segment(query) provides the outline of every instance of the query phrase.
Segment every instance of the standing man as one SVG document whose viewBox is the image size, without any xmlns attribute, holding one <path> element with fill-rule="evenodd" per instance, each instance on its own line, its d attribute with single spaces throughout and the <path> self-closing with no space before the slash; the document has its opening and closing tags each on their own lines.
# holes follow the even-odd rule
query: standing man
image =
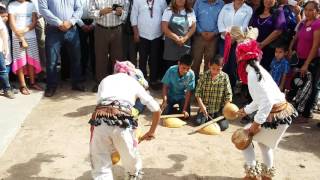
<svg viewBox="0 0 320 180">
<path fill-rule="evenodd" d="M 217 24 L 218 18 L 219 13 L 222 8 L 224 4 L 223 0 L 197 0 L 194 5 L 194 9 L 196 17 L 196 35 L 195 33 L 192 49 L 194 59 L 192 68 L 195 73 L 197 79 L 199 77 L 200 67 L 204 57 L 204 66 L 206 71 L 208 69 L 209 61 L 215 56 L 217 48 L 218 36 L 219 32 Z"/>
<path fill-rule="evenodd" d="M 73 25 L 80 19 L 82 15 L 82 11 L 80 1 L 76 0 L 56 0 L 52 1 L 46 0 L 39 0 L 39 10 L 41 15 L 43 16 L 47 23 L 46 30 L 46 38 L 45 42 L 46 48 L 46 56 L 47 60 L 46 64 L 47 76 L 47 86 L 45 92 L 45 97 L 50 97 L 55 94 L 58 82 L 57 66 L 58 60 L 60 53 L 60 49 L 63 43 L 66 45 L 67 51 L 70 58 L 71 70 L 72 85 L 72 89 L 78 91 L 84 91 L 84 87 L 80 85 L 80 74 L 81 70 L 80 65 L 80 45 L 79 34 L 77 28 Z"/>
<path fill-rule="evenodd" d="M 122 60 L 122 47 L 122 28 L 121 24 L 125 21 L 128 13 L 129 4 L 128 0 L 90 0 L 90 4 L 89 13 L 90 17 L 94 19 L 96 23 L 95 32 L 94 31 L 95 41 L 96 65 L 96 78 L 97 84 L 105 77 L 113 73 L 113 66 L 116 60 Z M 96 85 L 92 91 L 96 91 L 98 86 Z"/>
<path fill-rule="evenodd" d="M 95 27 L 93 19 L 89 17 L 89 6 L 90 0 L 81 0 L 81 6 L 83 10 L 82 18 L 78 20 L 77 24 L 79 28 L 80 41 L 81 49 L 81 58 L 82 76 L 85 80 L 87 73 L 88 68 L 92 73 L 94 77 L 95 75 L 95 55 L 94 48 L 95 50 L 94 41 L 94 31 L 93 31 Z M 89 67 L 87 66 L 90 65 Z"/>
<path fill-rule="evenodd" d="M 160 70 L 159 65 L 161 54 L 161 46 L 162 36 L 161 25 L 162 15 L 167 6 L 166 1 L 164 0 L 135 0 L 133 4 L 131 15 L 131 21 L 133 29 L 134 35 L 134 41 L 139 43 L 139 67 L 142 71 L 145 77 L 147 77 L 147 64 L 149 64 L 150 73 L 149 77 L 150 81 L 150 87 L 154 87 L 157 83 L 159 71 Z"/>
</svg>

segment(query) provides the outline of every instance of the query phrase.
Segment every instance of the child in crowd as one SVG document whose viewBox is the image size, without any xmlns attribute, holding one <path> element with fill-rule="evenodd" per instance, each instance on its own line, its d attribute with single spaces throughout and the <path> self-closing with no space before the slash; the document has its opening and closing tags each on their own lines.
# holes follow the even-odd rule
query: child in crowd
<svg viewBox="0 0 320 180">
<path fill-rule="evenodd" d="M 3 83 L 2 89 L 3 87 L 4 96 L 10 98 L 10 99 L 14 99 L 15 97 L 9 82 L 9 77 L 7 67 L 10 67 L 11 61 L 9 41 L 9 37 L 8 30 L 5 23 L 7 22 L 8 18 L 8 14 L 5 5 L 1 4 L 0 5 L 0 17 L 1 15 L 0 24 L 0 78 L 2 85 Z"/>
<path fill-rule="evenodd" d="M 37 11 L 35 5 L 31 1 L 27 0 L 11 0 L 8 6 L 9 20 L 10 26 L 13 32 L 12 38 L 13 52 L 13 60 L 12 69 L 13 73 L 17 74 L 19 80 L 20 86 L 20 92 L 25 95 L 29 95 L 30 93 L 26 85 L 25 78 L 25 74 L 28 74 L 30 78 L 30 88 L 36 90 L 43 90 L 36 82 L 35 74 L 39 73 L 42 69 L 40 64 L 38 48 L 35 30 L 35 28 L 37 21 Z M 28 45 L 27 48 L 21 41 L 21 36 L 25 39 Z"/>
<path fill-rule="evenodd" d="M 223 65 L 223 56 L 217 55 L 216 57 L 210 60 L 209 65 L 209 70 L 204 73 L 199 79 L 195 94 L 196 99 L 200 107 L 200 111 L 197 116 L 195 120 L 195 125 L 200 125 L 210 120 L 207 116 L 214 118 L 220 115 L 223 108 L 225 104 L 232 101 L 232 91 L 228 75 L 222 71 Z M 218 122 L 219 125 L 222 131 L 228 128 L 228 120 L 223 120 Z"/>
<path fill-rule="evenodd" d="M 188 118 L 190 114 L 190 100 L 192 92 L 195 87 L 195 77 L 194 73 L 191 69 L 192 61 L 192 57 L 189 55 L 184 55 L 178 61 L 178 65 L 174 65 L 169 68 L 166 72 L 162 80 L 163 86 L 162 94 L 163 100 L 161 107 L 163 114 L 173 114 L 173 106 L 178 103 L 179 106 L 179 111 L 184 114 L 184 118 Z"/>
<path fill-rule="evenodd" d="M 275 56 L 272 61 L 270 65 L 270 73 L 272 77 L 279 87 L 281 91 L 284 91 L 287 74 L 289 73 L 290 67 L 288 60 L 287 61 L 286 56 L 288 52 L 288 47 L 285 46 L 287 45 L 278 45 L 275 49 Z"/>
</svg>

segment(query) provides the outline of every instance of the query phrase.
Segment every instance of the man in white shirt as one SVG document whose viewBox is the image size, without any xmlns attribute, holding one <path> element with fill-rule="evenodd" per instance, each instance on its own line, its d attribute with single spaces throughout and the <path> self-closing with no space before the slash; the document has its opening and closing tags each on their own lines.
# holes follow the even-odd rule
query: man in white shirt
<svg viewBox="0 0 320 180">
<path fill-rule="evenodd" d="M 166 1 L 164 0 L 135 0 L 132 7 L 131 16 L 131 22 L 133 29 L 134 37 L 134 41 L 139 43 L 139 67 L 143 72 L 145 77 L 147 77 L 147 64 L 149 64 L 150 74 L 150 86 L 153 87 L 156 83 L 158 79 L 159 69 L 159 65 L 161 54 L 161 44 L 162 38 L 161 23 L 162 15 L 167 6 Z"/>
<path fill-rule="evenodd" d="M 111 154 L 115 149 L 119 152 L 129 180 L 141 180 L 141 174 L 142 164 L 137 147 L 138 143 L 133 134 L 133 129 L 137 128 L 138 125 L 136 121 L 132 119 L 131 110 L 135 102 L 136 98 L 140 98 L 141 102 L 153 113 L 152 118 L 152 124 L 149 130 L 139 141 L 153 139 L 156 128 L 160 118 L 160 108 L 158 103 L 147 92 L 139 83 L 137 80 L 125 73 L 119 73 L 112 75 L 110 75 L 103 79 L 99 85 L 97 97 L 98 104 L 90 122 L 91 126 L 90 155 L 92 167 L 92 176 L 94 180 L 112 180 L 113 178 L 111 167 L 112 167 Z"/>
</svg>

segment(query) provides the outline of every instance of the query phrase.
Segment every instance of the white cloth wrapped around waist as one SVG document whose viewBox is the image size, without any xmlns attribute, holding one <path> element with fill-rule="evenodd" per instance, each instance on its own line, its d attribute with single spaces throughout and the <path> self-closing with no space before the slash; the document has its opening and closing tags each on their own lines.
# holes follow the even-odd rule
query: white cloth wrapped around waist
<svg viewBox="0 0 320 180">
<path fill-rule="evenodd" d="M 277 148 L 278 145 L 285 132 L 289 126 L 288 124 L 280 124 L 276 129 L 264 128 L 262 127 L 259 132 L 255 135 L 253 137 L 253 141 L 259 142 L 273 149 Z M 251 122 L 244 127 L 244 129 L 249 129 L 251 125 Z"/>
</svg>

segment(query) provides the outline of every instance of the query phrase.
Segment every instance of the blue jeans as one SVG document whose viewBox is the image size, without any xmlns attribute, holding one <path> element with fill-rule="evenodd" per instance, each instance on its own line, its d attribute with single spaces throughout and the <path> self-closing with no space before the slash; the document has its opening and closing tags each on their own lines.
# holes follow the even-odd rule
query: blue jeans
<svg viewBox="0 0 320 180">
<path fill-rule="evenodd" d="M 183 98 L 179 100 L 173 100 L 172 98 L 168 97 L 167 107 L 164 110 L 162 114 L 165 115 L 172 114 L 174 109 L 173 106 L 176 104 L 180 105 L 179 106 L 179 113 L 181 113 L 183 109 L 185 102 L 185 98 Z M 190 103 L 187 108 L 187 112 L 189 113 L 190 116 Z"/>
<path fill-rule="evenodd" d="M 139 100 L 138 98 L 135 103 L 134 108 L 136 108 L 139 112 L 139 114 L 142 113 L 145 107 L 141 102 L 140 98 Z"/>
<path fill-rule="evenodd" d="M 9 77 L 8 75 L 7 68 L 5 64 L 5 60 L 4 56 L 2 52 L 0 52 L 0 81 L 2 84 L 3 89 L 6 90 L 10 89 Z"/>
<path fill-rule="evenodd" d="M 58 61 L 60 54 L 60 50 L 63 43 L 70 58 L 71 72 L 72 85 L 75 85 L 79 83 L 81 79 L 81 68 L 80 63 L 81 55 L 79 34 L 76 27 L 72 27 L 69 31 L 65 32 L 60 31 L 57 27 L 51 26 L 47 26 L 46 31 L 46 38 L 45 42 L 46 48 L 46 55 L 47 63 L 46 61 L 47 81 L 47 88 L 56 88 L 58 84 L 58 78 L 57 67 Z"/>
</svg>

